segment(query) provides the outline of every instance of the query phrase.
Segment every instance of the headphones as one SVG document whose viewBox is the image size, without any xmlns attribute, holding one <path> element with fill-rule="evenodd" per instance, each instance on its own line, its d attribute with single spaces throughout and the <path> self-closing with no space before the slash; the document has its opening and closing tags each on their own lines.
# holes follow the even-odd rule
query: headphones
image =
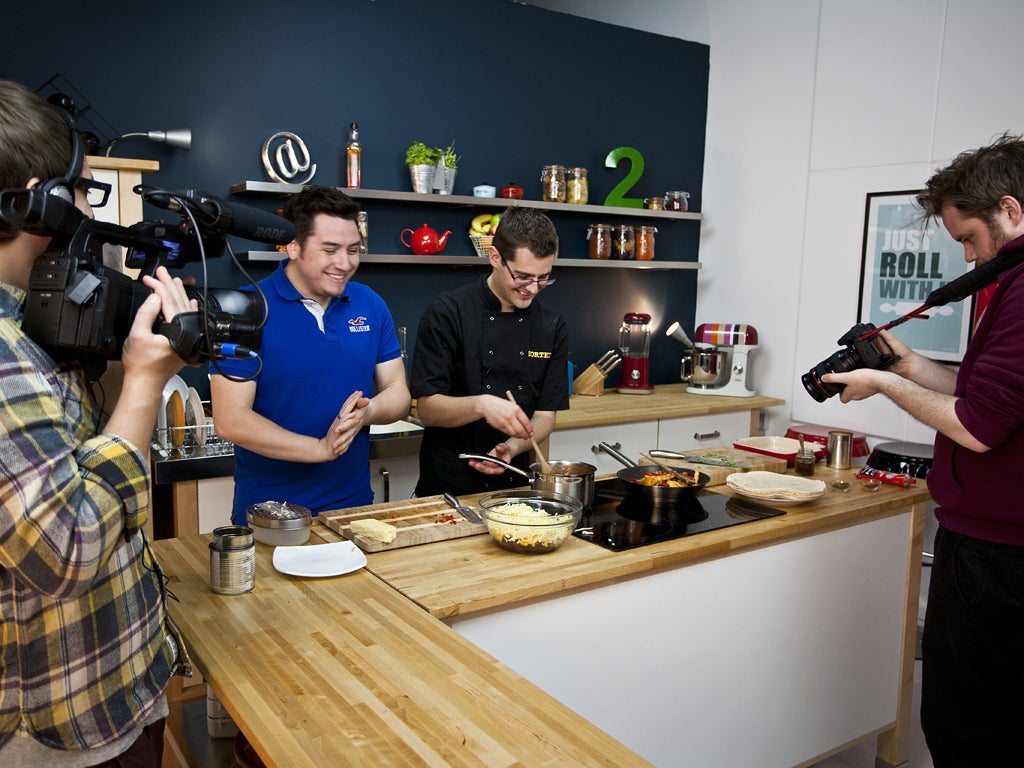
<svg viewBox="0 0 1024 768">
<path fill-rule="evenodd" d="M 44 194 L 53 195 L 73 205 L 75 201 L 74 183 L 80 177 L 84 160 L 84 144 L 75 119 L 71 112 L 62 104 L 53 103 L 55 110 L 63 119 L 67 123 L 71 137 L 72 145 L 71 158 L 68 169 L 64 176 L 48 180 L 40 186 L 39 191 Z"/>
</svg>

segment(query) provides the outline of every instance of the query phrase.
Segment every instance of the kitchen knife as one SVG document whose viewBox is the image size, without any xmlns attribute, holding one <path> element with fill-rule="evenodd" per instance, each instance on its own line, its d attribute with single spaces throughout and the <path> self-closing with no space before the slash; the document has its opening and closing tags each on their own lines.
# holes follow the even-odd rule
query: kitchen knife
<svg viewBox="0 0 1024 768">
<path fill-rule="evenodd" d="M 649 451 L 650 457 L 657 458 L 681 461 L 697 464 L 702 464 L 714 466 L 734 467 L 744 469 L 740 465 L 728 459 L 708 456 L 692 456 L 680 453 L 658 449 Z"/>
<path fill-rule="evenodd" d="M 443 493 L 443 500 L 456 510 L 466 519 L 471 522 L 478 524 L 482 524 L 483 522 L 479 515 L 470 507 L 461 505 L 456 497 L 450 493 Z"/>
</svg>

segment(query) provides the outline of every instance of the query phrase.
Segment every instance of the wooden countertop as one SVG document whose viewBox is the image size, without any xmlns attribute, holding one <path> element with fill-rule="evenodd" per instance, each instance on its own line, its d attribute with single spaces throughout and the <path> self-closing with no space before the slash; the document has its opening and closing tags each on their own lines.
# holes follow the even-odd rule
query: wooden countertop
<svg viewBox="0 0 1024 768">
<path fill-rule="evenodd" d="M 696 395 L 687 393 L 685 384 L 657 385 L 650 395 L 621 394 L 610 388 L 601 396 L 572 395 L 569 410 L 557 412 L 555 429 L 563 429 L 645 421 L 765 408 L 785 404 L 785 400 L 757 395 L 750 397 L 738 397 L 715 395 Z"/>
<path fill-rule="evenodd" d="M 649 763 L 400 595 L 365 569 L 341 576 L 306 579 L 281 575 L 271 565 L 273 547 L 257 544 L 257 570 L 254 591 L 243 595 L 221 596 L 209 590 L 209 535 L 156 541 L 152 545 L 170 580 L 169 610 L 185 636 L 194 662 L 264 761 L 273 768 L 319 768 L 344 765 L 543 766 L 645 766 Z"/>
<path fill-rule="evenodd" d="M 855 470 L 830 470 L 819 464 L 814 479 L 847 479 L 854 485 L 847 494 L 827 490 L 825 496 L 806 504 L 785 507 L 785 515 L 619 552 L 614 552 L 573 536 L 554 552 L 533 556 L 524 556 L 502 550 L 486 535 L 463 538 L 441 544 L 368 554 L 368 570 L 430 613 L 442 619 L 508 606 L 517 602 L 563 593 L 639 576 L 668 567 L 694 563 L 753 548 L 768 545 L 889 516 L 930 498 L 923 479 L 910 489 L 885 484 L 876 492 L 864 491 L 853 477 Z M 314 525 L 314 533 L 327 541 L 339 540 L 336 534 L 322 525 Z M 708 490 L 733 495 L 724 484 Z M 470 504 L 476 498 L 467 496 L 463 501 Z"/>
</svg>

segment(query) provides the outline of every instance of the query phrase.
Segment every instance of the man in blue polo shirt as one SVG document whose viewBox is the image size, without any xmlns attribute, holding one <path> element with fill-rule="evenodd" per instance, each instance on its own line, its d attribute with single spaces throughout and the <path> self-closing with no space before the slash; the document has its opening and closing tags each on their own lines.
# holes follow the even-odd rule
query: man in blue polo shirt
<svg viewBox="0 0 1024 768">
<path fill-rule="evenodd" d="M 366 285 L 350 281 L 358 267 L 361 239 L 357 224 L 358 204 L 338 189 L 311 185 L 289 199 L 282 214 L 295 224 L 296 234 L 276 272 L 258 283 L 268 302 L 268 319 L 263 331 L 259 360 L 236 360 L 211 362 L 211 397 L 216 434 L 235 444 L 235 486 L 232 521 L 244 525 L 248 505 L 272 500 L 303 505 L 316 514 L 323 511 L 373 503 L 369 471 L 369 424 L 388 424 L 407 415 L 411 404 L 401 353 L 390 312 L 382 299 Z"/>
</svg>

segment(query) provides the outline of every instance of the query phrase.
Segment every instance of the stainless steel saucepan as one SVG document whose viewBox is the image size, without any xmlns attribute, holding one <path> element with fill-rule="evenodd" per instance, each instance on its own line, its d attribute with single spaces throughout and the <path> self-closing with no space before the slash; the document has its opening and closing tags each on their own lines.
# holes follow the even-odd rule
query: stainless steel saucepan
<svg viewBox="0 0 1024 768">
<path fill-rule="evenodd" d="M 552 460 L 548 460 L 548 471 L 544 471 L 540 462 L 531 463 L 529 472 L 493 456 L 482 454 L 464 453 L 459 455 L 459 459 L 470 459 L 494 463 L 520 475 L 528 480 L 533 490 L 562 494 L 582 502 L 585 511 L 591 508 L 594 496 L 594 481 L 597 468 L 589 463 Z"/>
</svg>

